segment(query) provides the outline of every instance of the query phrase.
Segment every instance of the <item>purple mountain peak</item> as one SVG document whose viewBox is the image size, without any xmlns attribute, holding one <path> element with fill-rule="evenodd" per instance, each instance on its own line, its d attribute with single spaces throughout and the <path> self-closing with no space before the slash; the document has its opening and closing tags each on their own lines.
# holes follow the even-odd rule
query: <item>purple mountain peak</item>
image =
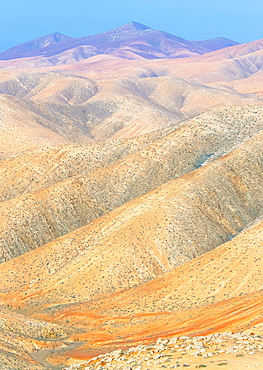
<svg viewBox="0 0 263 370">
<path fill-rule="evenodd" d="M 108 54 L 130 59 L 141 57 L 148 59 L 171 58 L 195 56 L 237 44 L 236 42 L 223 38 L 216 38 L 211 40 L 195 41 L 188 41 L 184 39 L 166 32 L 158 31 L 138 22 L 133 21 L 111 30 L 96 35 L 73 38 L 57 32 L 49 34 L 22 44 L 0 53 L 0 60 L 8 60 L 29 57 L 38 57 L 53 58 L 51 62 L 56 63 L 61 60 L 61 63 L 67 63 L 68 56 L 71 55 L 69 59 L 72 64 L 72 58 L 77 61 L 91 57 L 100 54 Z M 62 54 L 66 51 L 66 55 Z"/>
<path fill-rule="evenodd" d="M 147 30 L 149 30 L 147 29 L 152 30 L 152 28 L 137 22 L 133 21 L 129 23 L 123 26 L 123 27 L 128 26 L 132 27 L 139 31 Z"/>
</svg>

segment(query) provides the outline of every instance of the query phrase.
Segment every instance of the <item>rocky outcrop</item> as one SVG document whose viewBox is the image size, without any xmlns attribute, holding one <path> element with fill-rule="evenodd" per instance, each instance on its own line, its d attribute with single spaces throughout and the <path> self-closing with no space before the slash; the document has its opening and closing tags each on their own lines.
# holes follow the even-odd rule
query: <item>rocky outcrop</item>
<svg viewBox="0 0 263 370">
<path fill-rule="evenodd" d="M 168 338 L 159 338 L 156 342 L 149 345 L 142 345 L 125 350 L 118 350 L 102 355 L 95 357 L 88 361 L 80 363 L 75 363 L 65 369 L 68 370 L 78 369 L 93 370 L 110 369 L 129 370 L 145 370 L 150 368 L 159 369 L 173 369 L 179 367 L 211 368 L 215 369 L 219 366 L 227 365 L 230 369 L 240 369 L 244 363 L 247 366 L 259 366 L 262 353 L 262 347 L 263 337 L 259 336 L 242 333 L 227 333 L 219 333 L 206 336 L 192 337 L 184 336 Z"/>
</svg>

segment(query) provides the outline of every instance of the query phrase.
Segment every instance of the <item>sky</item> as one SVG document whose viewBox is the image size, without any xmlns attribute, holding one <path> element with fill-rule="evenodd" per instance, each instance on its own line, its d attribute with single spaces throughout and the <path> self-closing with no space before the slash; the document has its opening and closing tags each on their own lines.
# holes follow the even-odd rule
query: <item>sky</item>
<svg viewBox="0 0 263 370">
<path fill-rule="evenodd" d="M 0 51 L 5 50 L 11 47 L 36 38 L 55 32 L 59 32 L 74 37 L 86 36 L 106 31 L 133 21 L 141 23 L 158 30 L 165 31 L 189 40 L 203 40 L 222 36 L 243 43 L 263 38 L 263 24 L 262 20 L 263 10 L 263 0 L 238 0 L 153 0 L 64 0 L 17 0 L 7 1 L 3 0 L 1 4 L 0 21 Z"/>
</svg>

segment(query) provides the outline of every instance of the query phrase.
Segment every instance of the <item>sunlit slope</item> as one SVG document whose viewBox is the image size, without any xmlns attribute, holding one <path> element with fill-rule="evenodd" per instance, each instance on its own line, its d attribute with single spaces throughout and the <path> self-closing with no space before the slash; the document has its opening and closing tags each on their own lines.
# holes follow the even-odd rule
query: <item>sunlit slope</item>
<svg viewBox="0 0 263 370">
<path fill-rule="evenodd" d="M 263 262 L 262 253 L 263 243 L 262 238 L 263 224 L 261 220 L 257 225 L 241 234 L 232 240 L 201 256 L 149 282 L 113 295 L 106 299 L 65 306 L 55 306 L 51 309 L 45 310 L 35 315 L 40 318 L 66 325 L 82 328 L 86 332 L 77 335 L 78 340 L 85 342 L 80 348 L 68 352 L 72 358 L 88 358 L 104 351 L 128 347 L 142 342 L 151 343 L 159 337 L 167 337 L 175 335 L 204 335 L 221 332 L 237 332 L 249 330 L 262 335 L 263 325 L 262 304 Z"/>
<path fill-rule="evenodd" d="M 10 304 L 43 306 L 51 304 L 62 303 L 80 301 L 86 299 L 95 299 L 149 280 L 214 248 L 236 235 L 252 221 L 261 215 L 263 209 L 262 182 L 262 133 L 259 133 L 231 153 L 191 173 L 171 181 L 156 189 L 122 206 L 94 221 L 87 226 L 79 229 L 46 245 L 5 263 L 1 264 L 0 275 L 2 283 L 1 300 Z"/>
<path fill-rule="evenodd" d="M 239 94 L 232 90 L 228 91 L 210 87 L 178 78 L 170 77 L 155 77 L 140 79 L 110 79 L 98 81 L 76 76 L 59 75 L 54 73 L 38 74 L 31 73 L 23 77 L 30 86 L 30 79 L 37 79 L 35 90 L 29 89 L 24 92 L 24 97 L 30 100 L 55 104 L 67 104 L 71 106 L 81 106 L 83 114 L 86 120 L 85 124 L 89 129 L 92 136 L 96 139 L 103 139 L 113 136 L 132 136 L 152 131 L 166 126 L 171 122 L 199 114 L 215 106 L 256 102 L 256 97 Z M 21 76 L 17 74 L 16 79 L 20 80 Z"/>
<path fill-rule="evenodd" d="M 263 80 L 263 71 L 259 69 L 259 71 L 253 74 L 245 79 L 240 79 L 232 81 L 219 82 L 211 84 L 209 85 L 213 87 L 218 87 L 221 89 L 224 87 L 228 88 L 233 89 L 239 93 L 251 94 L 255 94 L 257 96 L 262 98 L 263 94 L 262 82 Z"/>
<path fill-rule="evenodd" d="M 255 296 L 261 296 L 260 292 L 263 282 L 263 275 L 262 271 L 263 261 L 262 253 L 263 243 L 262 235 L 263 231 L 263 222 L 261 221 L 237 236 L 230 241 L 223 244 L 211 251 L 199 257 L 180 266 L 156 279 L 106 299 L 88 304 L 83 303 L 79 308 L 84 308 L 93 312 L 98 311 L 103 315 L 108 315 L 110 312 L 119 315 L 129 314 L 139 312 L 170 312 L 188 309 L 194 309 L 204 305 L 210 304 L 257 292 Z M 244 297 L 244 302 L 249 298 Z"/>
<path fill-rule="evenodd" d="M 204 164 L 230 151 L 241 142 L 249 137 L 262 128 L 262 107 L 240 107 L 213 111 L 188 121 L 180 128 L 159 138 L 160 133 L 116 144 L 116 150 L 113 143 L 102 146 L 100 154 L 96 154 L 96 146 L 88 148 L 78 155 L 80 147 L 67 147 L 58 151 L 54 150 L 47 151 L 47 165 L 40 164 L 46 159 L 44 150 L 28 154 L 3 162 L 3 168 L 10 164 L 10 171 L 4 172 L 3 197 L 9 197 L 20 189 L 23 193 L 28 190 L 27 186 L 32 188 L 43 187 L 50 165 L 51 170 L 46 181 L 52 182 L 72 174 L 72 176 L 45 189 L 24 195 L 4 202 L 0 205 L 1 243 L 1 260 L 4 261 L 42 245 L 85 225 L 107 212 L 141 195 L 146 193 L 171 180 L 194 170 Z M 89 169 L 96 169 L 97 164 L 103 168 L 87 174 Z M 37 174 L 39 168 L 40 174 L 31 184 L 32 176 Z M 20 162 L 27 158 L 27 165 L 18 166 Z M 80 174 L 74 176 L 70 167 L 76 167 L 75 171 Z M 17 179 L 9 183 L 10 174 Z M 104 167 L 108 161 L 116 162 Z M 18 175 L 23 172 L 21 182 Z M 117 160 L 126 154 L 121 161 Z M 102 160 L 101 164 L 95 159 Z M 51 159 L 50 154 L 55 154 Z M 106 159 L 108 152 L 110 156 Z"/>
<path fill-rule="evenodd" d="M 236 45 L 202 55 L 193 57 L 172 59 L 145 60 L 139 58 L 138 60 L 128 60 L 112 55 L 98 55 L 85 60 L 62 66 L 48 67 L 45 60 L 36 57 L 7 61 L 0 61 L 0 69 L 10 68 L 9 73 L 24 68 L 23 72 L 30 69 L 35 72 L 40 70 L 44 72 L 67 70 L 80 76 L 98 79 L 142 78 L 164 76 L 171 76 L 207 84 L 222 81 L 231 81 L 245 79 L 262 70 L 263 40 L 257 40 L 244 44 Z M 129 50 L 123 50 L 123 54 L 129 53 Z"/>
<path fill-rule="evenodd" d="M 171 126 L 169 129 L 154 132 L 150 134 L 138 137 L 133 139 L 109 141 L 104 143 L 82 145 L 76 144 L 72 145 L 54 146 L 37 148 L 33 150 L 29 150 L 10 158 L 0 161 L 0 200 L 5 201 L 24 194 L 43 189 L 69 178 L 82 174 L 84 176 L 99 168 L 103 167 L 119 160 L 140 150 L 174 130 Z"/>
<path fill-rule="evenodd" d="M 68 322 L 64 325 L 73 325 L 87 331 L 74 336 L 71 338 L 79 342 L 79 347 L 74 349 L 70 348 L 64 353 L 58 350 L 50 356 L 49 361 L 53 363 L 63 362 L 68 364 L 91 358 L 103 353 L 118 350 L 126 349 L 137 345 L 154 343 L 158 338 L 167 338 L 175 336 L 179 337 L 192 336 L 197 336 L 196 341 L 200 340 L 199 336 L 212 334 L 220 332 L 237 333 L 244 331 L 249 333 L 262 334 L 262 291 L 253 293 L 223 301 L 213 304 L 205 305 L 199 308 L 175 312 L 164 311 L 158 312 L 135 312 L 123 315 L 115 315 L 115 311 L 111 310 L 108 315 L 100 315 L 100 311 L 85 311 L 78 305 L 62 309 L 51 317 L 48 313 L 40 314 L 40 316 L 48 320 L 54 320 L 58 322 Z M 249 342 L 244 342 L 243 348 L 249 348 Z M 192 352 L 192 350 L 183 349 L 187 353 Z M 228 355 L 224 353 L 224 359 L 228 359 Z M 190 357 L 195 363 L 195 357 Z M 182 354 L 179 352 L 177 356 Z M 102 304 L 107 303 L 103 301 Z"/>
<path fill-rule="evenodd" d="M 97 80 L 65 73 L 23 71 L 25 72 L 0 72 L 0 92 L 2 96 L 3 113 L 1 121 L 5 123 L 0 132 L 1 136 L 6 138 L 1 147 L 2 157 L 18 153 L 24 150 L 46 145 L 50 143 L 56 144 L 59 136 L 61 143 L 88 143 L 94 141 L 101 141 L 113 138 L 127 138 L 145 134 L 169 126 L 218 106 L 229 105 L 255 104 L 261 101 L 259 97 L 247 94 L 241 94 L 232 89 L 216 88 L 174 77 L 164 76 L 140 79 L 121 79 L 121 75 L 116 79 Z M 43 141 L 48 134 L 49 140 Z"/>
<path fill-rule="evenodd" d="M 93 78 L 139 78 L 163 76 L 171 76 L 206 84 L 222 81 L 231 81 L 245 79 L 262 70 L 263 46 L 263 40 L 258 40 L 249 43 L 233 46 L 196 57 L 184 58 L 168 60 L 154 60 L 150 61 L 134 60 L 129 61 L 114 57 L 106 56 L 96 56 L 84 61 L 63 67 L 80 75 Z M 28 60 L 29 64 L 35 61 Z"/>
<path fill-rule="evenodd" d="M 38 121 L 35 113 L 22 102 L 13 97 L 1 95 L 0 98 L 0 159 L 19 152 L 41 146 L 58 145 L 71 143 L 71 140 L 64 137 L 52 131 L 49 126 L 49 122 L 46 120 Z"/>
</svg>

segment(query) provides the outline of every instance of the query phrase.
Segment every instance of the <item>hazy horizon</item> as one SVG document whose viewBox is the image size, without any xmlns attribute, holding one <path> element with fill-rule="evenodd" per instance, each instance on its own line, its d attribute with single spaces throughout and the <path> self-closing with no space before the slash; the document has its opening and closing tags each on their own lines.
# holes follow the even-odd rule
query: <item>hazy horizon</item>
<svg viewBox="0 0 263 370">
<path fill-rule="evenodd" d="M 11 3 L 2 4 L 1 21 L 0 26 L 2 37 L 0 44 L 0 51 L 4 50 L 28 41 L 51 33 L 58 32 L 73 37 L 78 37 L 91 35 L 104 32 L 130 22 L 135 21 L 161 31 L 165 31 L 189 40 L 203 40 L 218 37 L 225 37 L 241 43 L 262 39 L 263 29 L 261 18 L 263 3 L 257 0 L 253 0 L 249 4 L 241 3 L 237 4 L 224 0 L 220 2 L 204 0 L 197 3 L 193 0 L 188 0 L 182 3 L 177 1 L 165 0 L 161 2 L 146 0 L 142 1 L 136 0 L 133 3 L 103 0 L 99 3 L 88 3 L 83 0 L 73 3 L 64 3 L 60 0 L 55 2 L 48 0 L 44 2 L 28 0 L 21 2 L 16 0 Z"/>
</svg>

